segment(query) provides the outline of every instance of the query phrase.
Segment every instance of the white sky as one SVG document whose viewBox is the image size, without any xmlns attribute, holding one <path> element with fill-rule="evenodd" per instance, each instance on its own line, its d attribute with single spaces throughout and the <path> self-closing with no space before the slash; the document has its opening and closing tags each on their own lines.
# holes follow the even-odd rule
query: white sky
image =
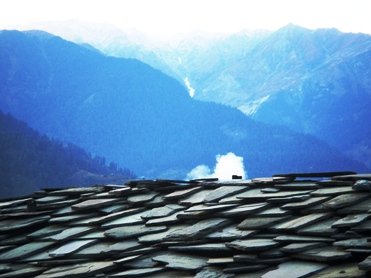
<svg viewBox="0 0 371 278">
<path fill-rule="evenodd" d="M 312 29 L 321 27 L 326 28 L 334 27 L 344 32 L 361 32 L 371 34 L 371 0 L 366 0 L 0 0 L 0 29 L 5 29 L 17 25 L 43 21 L 77 19 L 92 22 L 102 22 L 111 23 L 123 29 L 133 27 L 141 31 L 158 35 L 166 35 L 198 29 L 209 31 L 234 32 L 244 29 L 262 29 L 275 30 L 291 22 L 297 25 Z"/>
</svg>

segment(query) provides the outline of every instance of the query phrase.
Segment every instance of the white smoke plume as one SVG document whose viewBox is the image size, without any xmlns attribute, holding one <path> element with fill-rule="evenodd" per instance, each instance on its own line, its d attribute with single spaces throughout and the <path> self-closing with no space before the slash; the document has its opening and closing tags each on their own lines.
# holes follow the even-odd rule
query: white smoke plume
<svg viewBox="0 0 371 278">
<path fill-rule="evenodd" d="M 230 152 L 225 155 L 219 155 L 221 154 L 216 155 L 216 164 L 212 173 L 211 169 L 206 165 L 200 165 L 191 170 L 187 175 L 188 180 L 194 179 L 207 178 L 217 178 L 221 180 L 231 180 L 233 175 L 237 175 L 242 176 L 243 179 L 247 179 L 247 175 L 245 171 L 243 161 L 243 157 L 237 156 L 234 153 Z"/>
</svg>

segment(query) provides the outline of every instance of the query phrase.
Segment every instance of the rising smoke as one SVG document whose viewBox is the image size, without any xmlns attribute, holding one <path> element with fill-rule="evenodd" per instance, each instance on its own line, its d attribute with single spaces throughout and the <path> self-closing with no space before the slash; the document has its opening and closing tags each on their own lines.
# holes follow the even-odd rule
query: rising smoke
<svg viewBox="0 0 371 278">
<path fill-rule="evenodd" d="M 212 172 L 210 168 L 206 165 L 200 165 L 191 170 L 187 175 L 188 180 L 194 179 L 207 178 L 217 178 L 221 180 L 228 180 L 232 179 L 232 175 L 237 175 L 242 176 L 243 179 L 247 179 L 247 175 L 245 171 L 243 161 L 243 157 L 236 156 L 234 153 L 230 152 L 225 155 L 219 155 L 221 154 L 216 155 L 216 164 Z"/>
</svg>

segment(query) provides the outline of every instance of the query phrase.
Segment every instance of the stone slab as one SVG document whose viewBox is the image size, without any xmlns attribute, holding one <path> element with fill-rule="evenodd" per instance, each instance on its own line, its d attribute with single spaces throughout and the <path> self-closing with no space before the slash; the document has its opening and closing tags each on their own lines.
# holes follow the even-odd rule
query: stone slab
<svg viewBox="0 0 371 278">
<path fill-rule="evenodd" d="M 309 225 L 321 221 L 319 220 L 323 220 L 332 216 L 332 213 L 314 213 L 312 214 L 311 214 L 300 217 L 287 221 L 277 224 L 270 228 L 270 229 L 274 231 L 287 230 L 297 230 L 304 227 Z"/>
<path fill-rule="evenodd" d="M 166 264 L 166 268 L 176 269 L 183 270 L 197 271 L 198 270 L 205 266 L 206 266 L 208 258 L 204 257 L 187 255 L 174 253 L 173 252 L 169 252 L 168 254 L 156 256 L 152 258 L 153 261 Z"/>
<path fill-rule="evenodd" d="M 254 252 L 267 250 L 272 248 L 277 247 L 281 244 L 280 243 L 269 239 L 246 239 L 244 240 L 237 240 L 230 242 L 225 243 L 226 247 L 237 249 L 243 251 L 250 252 Z"/>
<path fill-rule="evenodd" d="M 349 215 L 341 219 L 340 219 L 333 223 L 332 227 L 336 228 L 351 227 L 361 224 L 369 218 L 369 214 L 351 214 L 353 215 Z"/>
<path fill-rule="evenodd" d="M 178 230 L 171 233 L 165 238 L 170 241 L 174 240 L 178 241 L 179 240 L 193 240 L 198 239 L 206 235 L 228 226 L 230 224 L 230 220 L 221 218 L 212 218 L 210 219 L 202 220 L 193 225 L 188 227 L 181 230 Z"/>
<path fill-rule="evenodd" d="M 324 247 L 312 249 L 299 253 L 292 255 L 295 258 L 306 260 L 324 262 L 326 262 L 343 261 L 348 259 L 352 257 L 352 254 L 342 249 L 335 246 L 327 246 L 329 247 Z"/>
<path fill-rule="evenodd" d="M 263 229 L 276 223 L 289 219 L 288 216 L 260 217 L 253 217 L 253 216 L 247 218 L 239 224 L 237 225 L 238 229 L 244 230 L 248 230 Z"/>
<path fill-rule="evenodd" d="M 286 278 L 293 277 L 291 278 L 298 277 L 306 277 L 317 272 L 326 268 L 327 266 L 326 264 L 313 262 L 308 262 L 293 261 L 289 262 L 286 262 L 278 266 L 278 269 L 270 271 L 260 277 L 265 278 Z"/>
<path fill-rule="evenodd" d="M 206 203 L 211 202 L 215 202 L 221 199 L 229 196 L 232 195 L 240 193 L 249 189 L 249 187 L 245 186 L 236 186 L 230 185 L 228 186 L 222 186 L 214 190 L 208 194 L 204 197 L 204 202 Z"/>
<path fill-rule="evenodd" d="M 137 237 L 147 234 L 164 231 L 168 228 L 165 226 L 154 226 L 148 227 L 144 225 L 129 225 L 129 226 L 113 228 L 106 231 L 105 231 L 104 235 L 107 237 L 117 239 L 126 239 L 130 238 Z"/>
<path fill-rule="evenodd" d="M 93 244 L 98 241 L 93 239 L 94 240 L 81 240 L 71 241 L 54 250 L 49 252 L 49 255 L 54 258 L 58 257 L 62 257 L 70 254 L 84 248 L 89 246 Z"/>
</svg>

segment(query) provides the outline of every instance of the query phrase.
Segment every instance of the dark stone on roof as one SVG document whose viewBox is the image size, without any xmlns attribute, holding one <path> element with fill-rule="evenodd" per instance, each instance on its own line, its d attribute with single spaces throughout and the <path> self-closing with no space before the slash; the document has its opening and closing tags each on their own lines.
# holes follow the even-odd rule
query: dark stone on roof
<svg viewBox="0 0 371 278">
<path fill-rule="evenodd" d="M 294 176 L 225 181 L 215 180 L 202 180 L 195 182 L 188 182 L 164 180 L 148 181 L 134 181 L 124 185 L 111 185 L 88 188 L 49 189 L 23 198 L 0 200 L 0 277 L 87 277 L 237 277 L 313 277 L 367 277 L 371 275 L 371 248 L 370 244 L 371 230 L 371 192 L 364 189 L 359 191 L 352 185 L 369 180 L 367 175 L 336 176 L 326 179 L 317 177 L 313 180 L 303 173 L 304 181 Z M 29 209 L 30 203 L 34 204 L 32 213 Z"/>
</svg>

